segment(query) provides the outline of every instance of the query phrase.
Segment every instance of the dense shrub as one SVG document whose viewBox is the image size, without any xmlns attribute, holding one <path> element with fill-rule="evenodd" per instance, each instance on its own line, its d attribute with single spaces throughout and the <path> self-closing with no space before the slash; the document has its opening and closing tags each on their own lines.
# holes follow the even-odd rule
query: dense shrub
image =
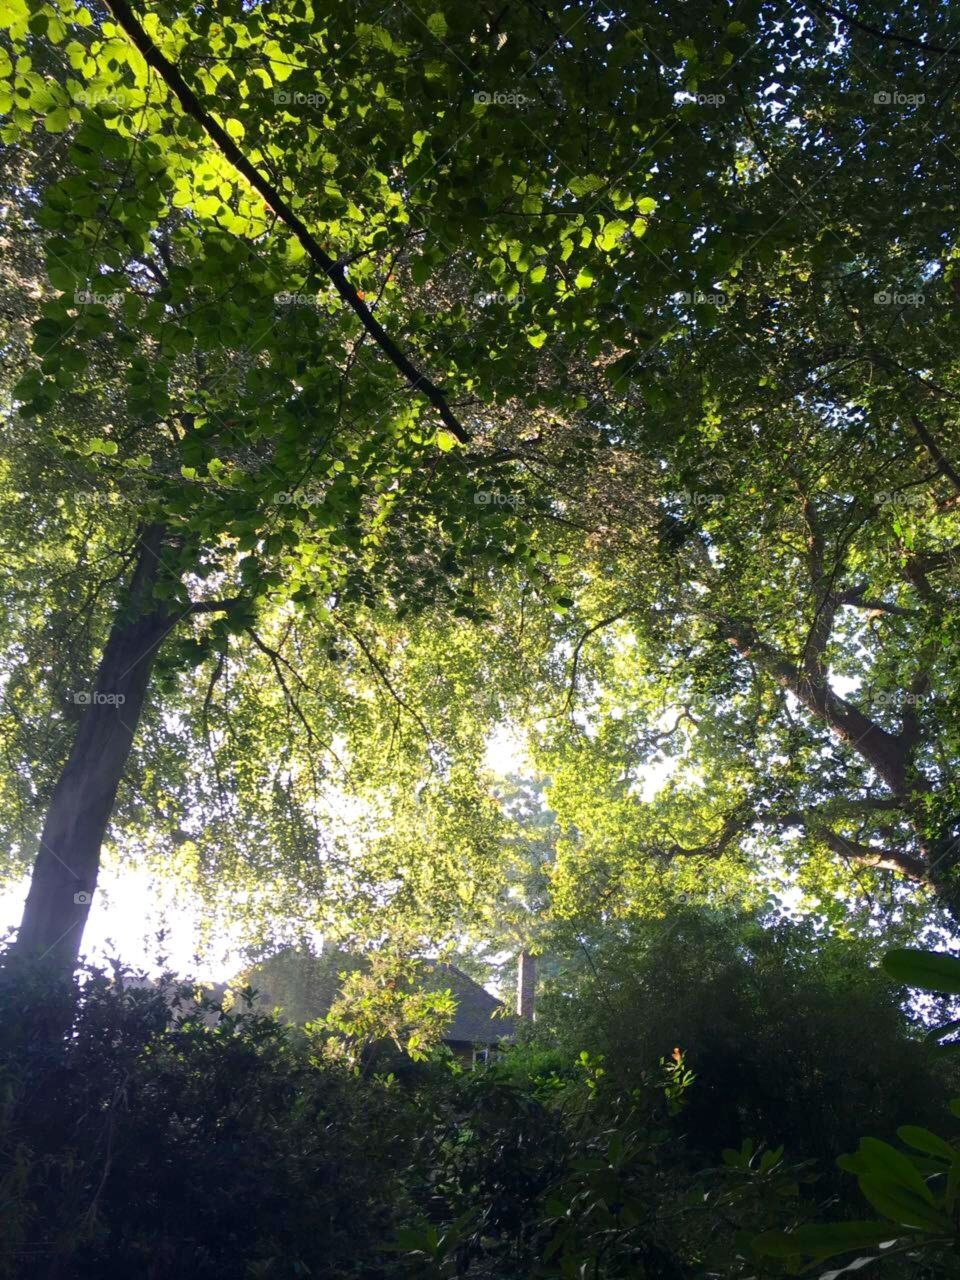
<svg viewBox="0 0 960 1280">
<path fill-rule="evenodd" d="M 784 923 L 763 927 L 751 918 L 690 912 L 657 924 L 607 929 L 602 937 L 573 953 L 540 1002 L 537 1039 L 574 1057 L 582 1050 L 601 1055 L 624 1087 L 654 1069 L 659 1059 L 679 1045 L 698 1080 L 689 1094 L 684 1128 L 692 1144 L 709 1160 L 748 1137 L 784 1145 L 794 1157 L 815 1157 L 825 1171 L 863 1135 L 888 1135 L 905 1122 L 937 1125 L 952 1094 L 960 1091 L 956 1068 L 934 1062 L 922 1043 L 923 1028 L 910 1025 L 901 1008 L 901 990 L 869 962 L 862 944 L 818 935 L 810 926 Z"/>
<path fill-rule="evenodd" d="M 719 1188 L 714 1175 L 693 1175 L 658 1072 L 622 1095 L 598 1061 L 571 1058 L 558 1049 L 520 1048 L 488 1071 L 463 1072 L 447 1056 L 424 1063 L 381 1057 L 372 1068 L 347 1069 L 311 1037 L 243 1005 L 226 1011 L 170 984 L 159 990 L 126 987 L 111 974 L 87 970 L 76 992 L 72 1027 L 67 1038 L 51 1037 L 35 1009 L 53 1005 L 50 991 L 10 977 L 0 987 L 4 1032 L 0 1062 L 4 1108 L 0 1133 L 0 1228 L 8 1245 L 1 1274 L 19 1280 L 204 1277 L 494 1277 L 561 1276 L 590 1263 L 598 1277 L 687 1275 L 689 1258 L 703 1255 L 701 1222 Z M 732 1252 L 732 1226 L 710 1245 Z M 738 1174 L 749 1200 L 758 1170 Z M 782 1214 L 764 1217 L 757 1225 L 786 1225 Z"/>
<path fill-rule="evenodd" d="M 365 1080 L 315 1057 L 305 1039 L 245 1007 L 229 1012 L 193 1002 L 187 990 L 125 990 L 103 972 L 86 972 L 70 1040 L 52 1047 L 41 1034 L 25 1035 L 30 1019 L 16 1016 L 23 989 L 8 981 L 2 990 L 4 1035 L 0 1063 L 4 1108 L 0 1148 L 3 1160 L 0 1228 L 7 1243 L 5 1275 L 19 1277 L 130 1277 L 345 1276 L 387 1274 L 379 1245 L 390 1236 L 404 1196 L 393 1175 L 409 1139 L 413 1115 L 404 1098 L 378 1079 Z"/>
<path fill-rule="evenodd" d="M 840 1176 L 833 1158 L 864 1134 L 937 1113 L 931 1127 L 942 1133 L 946 1077 L 908 1031 L 892 988 L 846 953 L 782 928 L 760 933 L 741 921 L 732 945 L 728 923 L 684 917 L 669 933 L 623 935 L 595 951 L 588 966 L 559 976 L 534 1033 L 496 1065 L 465 1073 L 444 1050 L 419 1063 L 397 1054 L 331 1057 L 319 1035 L 258 1014 L 249 998 L 226 1010 L 169 981 L 158 988 L 132 986 L 117 974 L 87 969 L 72 990 L 57 991 L 39 974 L 0 969 L 0 1275 L 7 1280 L 160 1280 L 287 1277 L 370 1280 L 568 1280 L 764 1280 L 789 1273 L 790 1259 L 756 1254 L 757 1235 L 792 1231 L 799 1224 L 868 1214 L 852 1178 Z M 886 1280 L 942 1275 L 941 1250 L 886 1260 L 873 1271 Z"/>
</svg>

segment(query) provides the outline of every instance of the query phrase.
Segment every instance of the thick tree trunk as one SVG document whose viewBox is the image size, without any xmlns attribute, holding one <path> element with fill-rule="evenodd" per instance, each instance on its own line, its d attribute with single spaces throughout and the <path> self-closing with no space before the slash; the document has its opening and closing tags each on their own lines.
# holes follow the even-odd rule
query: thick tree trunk
<svg viewBox="0 0 960 1280">
<path fill-rule="evenodd" d="M 96 888 L 102 844 L 144 704 L 152 667 L 162 639 L 175 620 L 166 609 L 158 607 L 152 589 L 163 571 L 161 560 L 163 528 L 153 525 L 144 530 L 128 594 L 118 609 L 92 688 L 74 692 L 85 709 L 68 759 L 56 785 L 46 817 L 15 949 L 23 960 L 45 960 L 53 970 L 66 975 L 74 970 L 92 897 Z"/>
<path fill-rule="evenodd" d="M 922 779 L 911 780 L 909 775 L 910 757 L 909 745 L 899 736 L 888 732 L 853 705 L 833 692 L 825 680 L 802 670 L 772 646 L 760 640 L 749 625 L 726 619 L 724 625 L 728 640 L 746 657 L 753 659 L 783 687 L 793 693 L 812 715 L 826 725 L 864 759 L 899 799 L 907 797 L 910 791 L 922 791 L 928 789 Z"/>
</svg>

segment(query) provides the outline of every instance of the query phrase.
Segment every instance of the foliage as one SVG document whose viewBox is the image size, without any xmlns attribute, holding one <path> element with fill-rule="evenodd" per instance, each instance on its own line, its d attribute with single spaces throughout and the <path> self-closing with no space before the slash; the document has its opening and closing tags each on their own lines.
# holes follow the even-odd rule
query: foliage
<svg viewBox="0 0 960 1280">
<path fill-rule="evenodd" d="M 888 981 L 960 995 L 956 961 L 915 947 L 960 918 L 960 523 L 956 61 L 960 16 L 945 4 L 854 4 L 625 0 L 619 7 L 250 2 L 8 0 L 0 17 L 0 134 L 8 198 L 0 212 L 0 538 L 7 572 L 0 586 L 0 839 L 5 877 L 35 866 L 20 947 L 60 961 L 59 981 L 4 963 L 2 1195 L 14 1275 L 420 1275 L 697 1278 L 777 1275 L 896 1240 L 864 1261 L 898 1277 L 955 1263 L 957 1144 L 935 1128 L 955 1075 L 956 1019 L 920 1039 L 936 1005 Z M 377 945 L 369 969 L 349 974 L 324 1026 L 302 1036 L 245 1008 L 209 1009 L 169 982 L 154 992 L 88 970 L 79 991 L 70 976 L 104 848 L 153 867 L 205 901 L 207 928 L 237 926 L 268 949 L 314 932 Z M 506 1064 L 468 1077 L 433 1053 L 450 1001 L 420 990 L 395 948 L 404 937 L 474 955 L 552 952 L 539 1024 Z M 508 723 L 528 742 L 534 777 L 495 783 L 485 759 L 493 729 Z M 859 1142 L 843 1163 L 883 1222 L 812 1221 L 854 1208 L 833 1159 Z M 378 1076 L 373 1042 L 387 1036 L 404 1070 Z M 805 914 L 801 925 L 776 919 L 776 899 Z M 884 977 L 867 963 L 894 943 Z"/>
<path fill-rule="evenodd" d="M 915 6 L 894 32 L 872 2 L 850 16 L 810 3 L 788 24 L 775 4 L 631 3 L 599 23 L 579 12 L 561 41 L 550 11 L 464 8 L 227 4 L 215 14 L 172 2 L 155 12 L 20 0 L 5 9 L 1 68 L 15 257 L 3 281 L 10 423 L 1 475 L 13 572 L 4 588 L 6 697 L 4 808 L 11 873 L 26 864 L 80 715 L 73 697 L 90 685 L 142 519 L 163 524 L 164 565 L 154 589 L 174 610 L 109 836 L 125 852 L 169 868 L 257 931 L 309 896 L 321 917 L 378 915 L 376 880 L 391 865 L 398 909 L 435 899 L 438 933 L 480 913 L 497 839 L 477 743 L 494 719 L 511 712 L 531 729 L 559 822 L 557 900 L 561 909 L 646 909 L 662 877 L 755 897 L 757 878 L 790 882 L 835 923 L 876 903 L 919 917 L 932 894 L 954 909 L 956 526 L 953 163 L 950 54 L 957 18 L 943 7 Z M 358 793 L 370 863 L 354 875 L 355 830 L 330 836 L 323 820 Z M 673 769 L 657 795 L 640 794 L 649 765 Z M 435 837 L 441 823 L 459 831 L 453 851 Z"/>
<path fill-rule="evenodd" d="M 414 960 L 375 950 L 368 955 L 366 968 L 344 973 L 341 987 L 322 1023 L 324 1027 L 346 1037 L 350 1045 L 349 1060 L 355 1063 L 370 1053 L 377 1042 L 387 1039 L 414 1061 L 424 1060 L 439 1044 L 444 1031 L 456 1013 L 456 1000 L 448 990 L 427 990 L 418 979 L 418 963 Z"/>
<path fill-rule="evenodd" d="M 86 971 L 72 1037 L 56 1051 L 25 1032 L 28 1022 L 8 1018 L 19 987 L 3 984 L 3 1100 L 4 1275 L 12 1277 L 85 1276 L 337 1276 L 373 1274 L 377 1238 L 389 1229 L 397 1187 L 391 1175 L 410 1136 L 409 1119 L 385 1083 L 368 1081 L 361 1091 L 354 1076 L 331 1065 L 318 1065 L 276 1022 L 240 1005 L 228 1012 L 169 980 L 156 989 L 129 985 L 131 974 Z M 372 1142 L 384 1160 L 373 1173 L 368 1162 Z"/>
<path fill-rule="evenodd" d="M 947 1085 L 883 1008 L 876 979 L 851 974 L 853 955 L 812 948 L 810 935 L 773 933 L 767 950 L 744 921 L 739 954 L 725 972 L 709 949 L 719 926 L 680 918 L 672 952 L 661 939 L 634 939 L 596 957 L 596 970 L 563 970 L 555 985 L 576 979 L 529 1040 L 486 1069 L 467 1073 L 445 1060 L 360 1063 L 318 1052 L 318 1039 L 253 1011 L 249 989 L 228 1010 L 183 983 L 144 984 L 122 970 L 84 972 L 70 1038 L 53 1044 L 24 1013 L 39 1006 L 30 984 L 46 980 L 21 969 L 6 974 L 2 1047 L 4 1228 L 10 1277 L 121 1275 L 148 1267 L 157 1280 L 176 1275 L 512 1276 L 646 1278 L 791 1275 L 800 1263 L 898 1236 L 904 1228 L 863 1222 L 809 1225 L 825 1202 L 854 1211 L 859 1207 L 830 1174 L 829 1164 L 859 1124 L 879 1133 L 901 1113 L 929 1114 L 941 1107 Z M 912 1156 L 871 1135 L 844 1164 L 880 1213 L 916 1230 L 886 1256 L 884 1276 L 933 1275 L 946 1243 L 951 1182 L 939 1173 L 955 1160 L 955 1145 L 932 1129 L 909 1123 L 898 1129 Z M 763 1044 L 788 1030 L 764 979 L 776 966 L 786 974 L 785 996 L 798 1024 L 794 1044 L 772 1064 Z M 826 1009 L 837 995 L 846 1010 L 847 1050 L 828 1025 L 817 1034 L 811 992 Z M 684 989 L 684 952 L 702 960 L 700 1003 Z M 618 1006 L 585 1023 L 585 1009 L 597 1003 L 598 973 Z M 738 971 L 756 975 L 750 1001 L 724 998 Z M 666 1031 L 685 1031 L 686 1049 L 662 1053 Z M 796 1059 L 796 1048 L 807 1036 L 814 1066 Z M 809 971 L 791 968 L 804 951 Z"/>
<path fill-rule="evenodd" d="M 937 1133 L 917 1124 L 906 1124 L 896 1131 L 905 1151 L 872 1137 L 862 1138 L 856 1153 L 839 1158 L 840 1168 L 857 1176 L 859 1190 L 883 1220 L 804 1226 L 788 1234 L 772 1232 L 761 1235 L 753 1244 L 761 1253 L 786 1258 L 795 1270 L 809 1257 L 816 1261 L 870 1246 L 881 1249 L 878 1255 L 863 1255 L 843 1270 L 857 1270 L 880 1258 L 904 1256 L 934 1275 L 954 1275 L 959 1235 L 957 1196 L 960 1174 L 960 1147 Z M 903 949 L 887 953 L 883 965 L 893 976 L 909 985 L 953 993 L 960 993 L 960 960 L 956 956 L 915 949 Z M 930 1039 L 939 1040 L 957 1027 L 955 1021 L 931 1032 Z M 960 1099 L 953 1099 L 949 1105 L 954 1118 L 960 1118 Z"/>
<path fill-rule="evenodd" d="M 730 912 L 711 915 L 687 910 L 647 924 L 622 925 L 583 935 L 556 978 L 549 980 L 539 1002 L 537 1032 L 545 1044 L 558 1042 L 570 1053 L 603 1054 L 623 1089 L 657 1068 L 659 1059 L 679 1047 L 686 1067 L 696 1078 L 682 1115 L 691 1143 L 711 1159 L 748 1137 L 785 1148 L 792 1156 L 817 1158 L 825 1168 L 864 1133 L 880 1137 L 909 1122 L 937 1124 L 956 1074 L 949 1060 L 936 1064 L 924 1049 L 920 1026 L 905 1036 L 899 989 L 868 965 L 864 945 L 836 938 L 804 923 L 766 923 Z"/>
</svg>

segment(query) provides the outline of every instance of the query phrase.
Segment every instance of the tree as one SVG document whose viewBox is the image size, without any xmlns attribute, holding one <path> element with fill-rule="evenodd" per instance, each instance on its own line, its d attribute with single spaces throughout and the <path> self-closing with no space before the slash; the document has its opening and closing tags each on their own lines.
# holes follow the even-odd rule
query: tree
<svg viewBox="0 0 960 1280">
<path fill-rule="evenodd" d="M 538 564 L 523 521 L 501 511 L 477 512 L 475 467 L 510 459 L 528 436 L 594 402 L 627 321 L 615 296 L 628 285 L 637 297 L 663 292 L 643 239 L 659 200 L 679 200 L 719 168 L 709 127 L 675 168 L 662 155 L 663 121 L 678 125 L 670 81 L 718 73 L 740 54 L 747 83 L 759 74 L 744 27 L 689 12 L 651 12 L 651 39 L 673 50 L 668 76 L 623 23 L 619 42 L 589 21 L 560 41 L 552 15 L 531 10 L 501 40 L 496 14 L 402 11 L 381 24 L 374 9 L 320 15 L 304 4 L 269 13 L 236 5 L 214 17 L 170 4 L 147 20 L 119 1 L 107 17 L 82 7 L 30 3 L 7 10 L 6 141 L 29 146 L 34 128 L 69 140 L 63 174 L 47 184 L 36 218 L 52 289 L 33 328 L 36 363 L 16 384 L 14 395 L 46 443 L 55 422 L 59 455 L 124 491 L 131 472 L 140 510 L 125 513 L 123 545 L 136 547 L 136 562 L 89 640 L 102 654 L 72 755 L 52 793 L 22 933 L 22 950 L 72 963 L 94 886 L 101 845 L 162 640 L 192 621 L 194 651 L 220 650 L 231 633 L 249 634 L 263 610 L 430 597 L 422 578 L 376 554 L 402 519 L 411 544 L 437 551 L 431 587 L 456 579 L 447 552 L 477 564 L 491 556 Z M 584 129 L 598 84 L 612 97 L 602 123 L 605 164 L 583 173 Z M 655 253 L 691 251 L 666 223 L 653 235 Z M 489 287 L 511 304 L 509 327 L 498 309 L 467 302 Z M 643 101 L 648 166 L 636 166 L 636 102 Z M 313 482 L 318 499 L 308 514 L 284 499 Z M 456 183 L 480 163 L 483 181 L 468 197 Z M 91 358 L 108 336 L 114 377 Z M 516 84 L 529 76 L 531 100 L 517 103 Z M 561 335 L 549 362 L 539 353 L 551 335 Z M 696 29 L 701 49 L 676 36 Z M 734 159 L 728 140 L 720 152 L 722 167 Z"/>
<path fill-rule="evenodd" d="M 634 409 L 604 467 L 569 488 L 569 516 L 590 530 L 592 556 L 575 560 L 567 585 L 581 607 L 560 639 L 569 652 L 564 692 L 548 694 L 553 708 L 573 714 L 566 734 L 541 735 L 543 766 L 565 781 L 550 797 L 570 832 L 571 879 L 586 887 L 578 852 L 589 839 L 584 808 L 588 775 L 623 823 L 606 873 L 599 867 L 593 889 L 614 893 L 625 864 L 649 882 L 673 864 L 679 877 L 742 878 L 743 863 L 777 876 L 783 858 L 830 913 L 889 893 L 898 911 L 910 897 L 956 912 L 960 842 L 953 672 L 956 665 L 958 434 L 951 405 L 956 397 L 955 229 L 947 150 L 951 132 L 938 108 L 952 93 L 950 41 L 936 38 L 936 16 L 916 11 L 902 29 L 890 30 L 881 16 L 815 5 L 814 21 L 828 15 L 840 38 L 812 69 L 805 58 L 818 36 L 808 27 L 767 104 L 737 102 L 747 132 L 735 192 L 743 224 L 757 233 L 745 250 L 732 237 L 728 270 L 697 296 L 676 293 L 663 308 L 674 329 L 640 364 L 623 362 L 624 386 Z M 658 797 L 641 793 L 644 768 L 669 760 L 675 771 Z M 779 243 L 766 235 L 775 199 L 796 243 Z M 880 183 L 892 196 L 882 207 L 863 193 Z"/>
<path fill-rule="evenodd" d="M 933 338 L 866 334 L 844 291 L 920 279 L 934 262 L 950 276 L 948 128 L 916 111 L 917 82 L 949 92 L 951 16 L 935 14 L 936 33 L 887 32 L 862 9 L 853 25 L 817 6 L 787 29 L 774 5 L 748 5 L 734 17 L 703 5 L 632 5 L 598 23 L 582 13 L 569 25 L 547 10 L 437 12 L 430 6 L 321 12 L 298 0 L 268 12 L 235 4 L 214 15 L 171 3 L 146 18 L 120 1 L 104 12 L 32 1 L 7 10 L 6 141 L 24 149 L 19 220 L 43 251 L 50 288 L 33 329 L 34 362 L 13 388 L 20 420 L 10 453 L 18 469 L 28 451 L 122 501 L 96 516 L 96 545 L 112 563 L 84 616 L 60 626 L 99 667 L 72 759 L 59 732 L 48 790 L 26 788 L 34 812 L 50 801 L 23 946 L 72 963 L 135 729 L 164 715 L 150 703 L 151 668 L 181 687 L 188 722 L 208 721 L 214 692 L 235 658 L 266 662 L 294 719 L 304 694 L 285 662 L 311 629 L 381 680 L 371 628 L 437 603 L 469 620 L 512 571 L 532 582 L 535 599 L 567 611 L 576 596 L 599 627 L 614 583 L 639 580 L 645 610 L 662 563 L 703 565 L 703 542 L 677 522 L 676 492 L 720 461 L 739 467 L 758 426 L 806 412 L 830 427 L 796 467 L 804 485 L 834 442 L 856 439 L 863 367 L 886 370 L 882 397 L 866 390 L 878 451 L 892 410 L 930 369 Z M 940 370 L 910 422 L 939 502 L 955 471 L 935 407 L 951 387 Z M 894 790 L 926 868 L 951 838 L 949 797 L 937 795 L 933 815 L 911 781 Z M 80 524 L 60 516 L 43 528 L 44 562 L 66 539 L 84 584 Z M 884 179 L 899 192 L 895 220 L 861 200 L 860 182 Z M 807 713 L 826 723 L 852 714 L 811 685 Z M 630 511 L 662 530 L 655 550 L 612 516 Z M 55 176 L 30 158 L 40 126 L 63 162 Z M 37 762 L 32 726 L 17 738 L 18 773 Z M 306 828 L 304 803 L 277 802 L 288 825 Z M 760 449 L 750 466 L 762 484 L 778 456 Z M 817 305 L 825 280 L 844 301 L 823 315 Z M 742 424 L 724 449 L 717 415 Z M 142 650 L 132 673 L 121 668 L 131 644 Z M 77 812 L 76 794 L 98 796 L 88 814 Z M 806 163 L 818 173 L 810 189 L 797 189 Z M 196 791 L 202 750 L 185 769 Z M 921 143 L 931 154 L 921 175 L 913 158 Z M 873 103 L 876 83 L 899 101 Z M 115 564 L 134 551 L 121 584 Z M 84 744 L 108 744 L 96 762 Z"/>
</svg>

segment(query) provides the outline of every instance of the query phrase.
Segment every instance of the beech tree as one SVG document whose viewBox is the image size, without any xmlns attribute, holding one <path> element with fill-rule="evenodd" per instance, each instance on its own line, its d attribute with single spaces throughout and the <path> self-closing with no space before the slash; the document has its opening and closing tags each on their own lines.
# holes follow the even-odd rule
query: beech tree
<svg viewBox="0 0 960 1280">
<path fill-rule="evenodd" d="M 351 727 L 358 678 L 369 679 L 404 725 L 417 713 L 397 674 L 402 625 L 429 610 L 465 629 L 507 615 L 517 599 L 543 612 L 544 688 L 561 673 L 562 701 L 610 616 L 644 620 L 633 639 L 678 658 L 668 699 L 685 706 L 691 680 L 726 715 L 742 666 L 711 687 L 718 660 L 750 664 L 884 781 L 912 845 L 896 855 L 930 878 L 952 837 L 948 768 L 923 760 L 895 728 L 829 688 L 828 665 L 842 612 L 883 598 L 897 626 L 914 603 L 879 595 L 884 535 L 850 560 L 837 523 L 874 500 L 833 461 L 860 441 L 878 475 L 923 462 L 937 518 L 907 557 L 918 593 L 952 563 L 950 412 L 950 315 L 894 326 L 864 322 L 863 297 L 952 287 L 950 118 L 919 110 L 950 92 L 952 18 L 910 11 L 897 31 L 865 5 L 854 15 L 814 3 L 787 25 L 775 5 L 629 4 L 603 15 L 587 6 L 467 9 L 226 5 L 215 13 L 167 2 L 147 12 L 118 0 L 102 8 L 15 0 L 3 13 L 2 97 L 13 180 L 9 226 L 27 246 L 7 281 L 13 403 L 5 491 L 30 514 L 10 517 L 7 536 L 23 568 L 5 638 L 15 862 L 43 819 L 19 950 L 73 965 L 118 793 L 126 824 L 143 838 L 176 825 L 168 790 L 220 786 L 219 770 L 268 776 L 226 801 L 283 827 L 294 885 L 308 873 L 312 800 L 303 781 Z M 897 861 L 890 849 L 778 795 L 775 815 Z M 715 814 L 722 835 L 772 806 L 728 774 Z M 798 442 L 768 536 L 744 552 L 787 440 Z M 231 739 L 201 782 L 209 726 L 240 695 L 251 713 Z M 784 549 L 802 508 L 806 589 Z M 727 475 L 723 521 L 701 499 L 714 468 Z M 950 606 L 926 601 L 928 628 L 950 634 Z M 771 623 L 770 595 L 783 572 L 792 599 Z M 898 191 L 894 209 L 863 197 L 863 183 Z M 31 356 L 22 357 L 23 324 L 32 321 Z"/>
<path fill-rule="evenodd" d="M 556 331 L 598 356 L 617 339 L 593 319 L 597 269 L 630 268 L 657 203 L 650 165 L 625 167 L 636 127 L 615 105 L 603 119 L 607 165 L 585 172 L 582 121 L 593 92 L 578 77 L 599 73 L 620 104 L 636 103 L 644 85 L 661 85 L 645 129 L 652 147 L 673 98 L 652 58 L 610 43 L 595 22 L 582 23 L 574 41 L 560 40 L 552 16 L 533 13 L 501 39 L 497 15 L 405 11 L 382 26 L 373 11 L 318 13 L 309 5 L 203 14 L 169 5 L 144 17 L 119 2 L 105 12 L 67 4 L 13 4 L 6 13 L 7 142 L 30 149 L 36 131 L 65 141 L 29 228 L 41 244 L 52 295 L 42 300 L 33 332 L 34 362 L 13 388 L 21 418 L 34 421 L 47 448 L 53 431 L 63 459 L 136 499 L 136 527 L 123 526 L 135 558 L 114 588 L 115 614 L 88 637 L 99 658 L 72 746 L 49 798 L 19 948 L 73 962 L 96 879 L 100 849 L 161 646 L 187 627 L 202 652 L 231 632 L 251 633 L 259 610 L 423 597 L 457 579 L 447 549 L 475 565 L 491 555 L 536 563 L 537 552 L 509 511 L 478 512 L 471 468 L 509 455 L 518 438 L 581 404 L 592 370 L 572 379 L 563 368 L 538 391 L 542 345 Z M 414 577 L 404 563 L 376 572 L 377 547 L 399 520 L 433 564 Z M 730 65 L 744 25 L 715 22 L 706 58 Z M 513 303 L 522 279 L 530 291 L 511 311 L 508 334 L 499 309 L 470 302 L 481 288 Z M 318 500 L 308 507 L 284 500 L 310 483 Z M 696 179 L 687 166 L 672 181 L 685 191 Z M 717 162 L 703 138 L 700 169 Z M 560 133 L 554 119 L 561 102 L 570 112 Z M 93 357 L 106 346 L 113 371 Z"/>
</svg>

